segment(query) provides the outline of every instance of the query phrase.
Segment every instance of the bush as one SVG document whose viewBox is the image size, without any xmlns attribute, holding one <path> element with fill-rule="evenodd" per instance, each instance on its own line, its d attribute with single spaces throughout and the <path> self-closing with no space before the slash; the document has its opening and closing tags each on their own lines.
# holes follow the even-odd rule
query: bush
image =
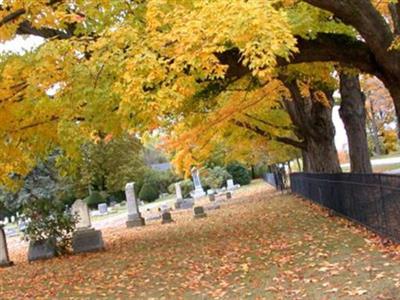
<svg viewBox="0 0 400 300">
<path fill-rule="evenodd" d="M 183 198 L 187 198 L 190 196 L 190 192 L 194 190 L 194 186 L 193 182 L 189 179 L 185 179 L 187 180 L 180 181 L 181 189 Z M 168 187 L 168 192 L 173 195 L 176 194 L 175 186 L 175 182 Z"/>
<path fill-rule="evenodd" d="M 245 166 L 239 163 L 235 162 L 233 163 L 232 163 L 227 166 L 227 170 L 231 175 L 233 179 L 235 184 L 245 185 L 250 184 L 251 180 L 251 177 L 250 173 Z"/>
<path fill-rule="evenodd" d="M 151 202 L 159 198 L 159 191 L 157 186 L 155 184 L 147 182 L 148 183 L 144 183 L 141 189 L 139 194 L 139 198 L 144 201 Z"/>
<path fill-rule="evenodd" d="M 137 181 L 135 185 L 135 191 L 139 194 L 142 188 L 142 187 L 145 183 L 149 183 L 156 186 L 159 193 L 168 193 L 170 185 L 180 180 L 179 179 L 171 170 L 165 171 L 158 171 L 150 169 L 148 169 L 143 175 L 140 180 Z"/>
<path fill-rule="evenodd" d="M 181 186 L 182 194 L 183 198 L 188 198 L 190 196 L 190 192 L 194 190 L 194 186 L 193 182 L 190 179 L 186 179 L 186 180 L 181 181 Z"/>
<path fill-rule="evenodd" d="M 226 169 L 222 167 L 217 166 L 212 169 L 208 169 L 203 172 L 203 178 L 202 182 L 205 188 L 208 189 L 217 189 L 223 187 L 226 183 L 227 180 L 232 178 L 231 174 L 228 173 Z"/>
<path fill-rule="evenodd" d="M 28 221 L 24 234 L 28 236 L 31 241 L 36 242 L 43 241 L 49 239 L 55 240 L 55 247 L 58 255 L 66 253 L 69 248 L 70 248 L 73 234 L 77 220 L 73 215 L 65 210 L 62 202 L 40 199 L 36 199 L 25 204 L 23 208 L 23 214 Z"/>
<path fill-rule="evenodd" d="M 263 178 L 264 174 L 268 172 L 268 166 L 264 164 L 259 164 L 254 167 L 254 177 L 257 178 Z"/>
<path fill-rule="evenodd" d="M 125 191 L 119 191 L 111 193 L 109 197 L 108 196 L 109 202 L 113 202 L 114 201 L 118 203 L 122 202 L 122 201 L 126 200 Z"/>
<path fill-rule="evenodd" d="M 105 198 L 101 195 L 101 193 L 97 191 L 93 191 L 85 200 L 85 201 L 90 208 L 97 208 L 99 203 L 104 203 L 106 202 Z"/>
</svg>

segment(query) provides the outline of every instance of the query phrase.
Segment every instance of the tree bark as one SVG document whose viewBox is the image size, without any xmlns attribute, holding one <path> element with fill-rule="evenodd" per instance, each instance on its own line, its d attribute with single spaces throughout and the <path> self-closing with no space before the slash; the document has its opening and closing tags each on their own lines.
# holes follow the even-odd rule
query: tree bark
<svg viewBox="0 0 400 300">
<path fill-rule="evenodd" d="M 310 97 L 303 97 L 301 94 L 296 82 L 283 80 L 291 95 L 292 100 L 285 100 L 284 104 L 296 129 L 296 135 L 302 137 L 304 146 L 302 153 L 303 157 L 303 166 L 304 172 L 327 173 L 340 173 L 341 171 L 337 150 L 334 142 L 335 132 L 335 128 L 332 121 L 333 91 L 324 91 L 329 103 L 323 103 L 314 97 L 316 96 L 312 91 Z"/>
<path fill-rule="evenodd" d="M 340 82 L 341 104 L 339 112 L 340 116 L 343 121 L 348 138 L 349 148 L 350 164 L 352 173 L 372 173 L 372 167 L 369 156 L 368 145 L 368 141 L 366 131 L 366 122 L 365 97 L 361 90 L 359 79 L 359 75 L 348 75 L 344 73 L 340 73 Z"/>
</svg>

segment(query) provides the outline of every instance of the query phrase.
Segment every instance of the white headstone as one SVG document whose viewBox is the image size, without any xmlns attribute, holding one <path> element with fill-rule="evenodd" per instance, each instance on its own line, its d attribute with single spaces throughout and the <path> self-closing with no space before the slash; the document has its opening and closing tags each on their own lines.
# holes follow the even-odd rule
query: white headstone
<svg viewBox="0 0 400 300">
<path fill-rule="evenodd" d="M 191 194 L 194 199 L 199 198 L 205 195 L 205 193 L 202 187 L 200 179 L 199 172 L 197 168 L 193 167 L 191 171 L 192 177 L 194 183 L 195 189 Z"/>
<path fill-rule="evenodd" d="M 7 246 L 6 237 L 3 227 L 4 226 L 0 226 L 0 266 L 8 266 L 11 264 L 12 264 L 9 258 L 8 250 Z"/>
<path fill-rule="evenodd" d="M 77 230 L 82 229 L 87 229 L 91 227 L 91 223 L 89 210 L 87 205 L 83 200 L 79 199 L 73 203 L 71 210 L 72 214 L 77 215 L 78 217 L 78 221 L 76 225 Z"/>
<path fill-rule="evenodd" d="M 176 198 L 178 200 L 179 200 L 183 199 L 182 194 L 182 192 L 181 187 L 179 182 L 177 182 L 176 184 L 175 182 Z"/>
<path fill-rule="evenodd" d="M 134 182 L 129 182 L 131 183 L 127 183 L 125 187 L 125 191 L 127 203 L 128 211 L 128 215 L 138 214 L 139 210 L 138 208 L 138 204 L 136 200 L 134 188 Z"/>
<path fill-rule="evenodd" d="M 235 187 L 234 183 L 232 179 L 228 179 L 227 182 L 227 190 L 231 190 L 235 189 Z"/>
<path fill-rule="evenodd" d="M 131 182 L 126 184 L 125 189 L 126 198 L 127 202 L 128 214 L 128 219 L 126 223 L 127 227 L 142 226 L 145 224 L 144 220 L 141 216 L 138 205 L 138 201 L 136 200 L 134 188 L 134 182 Z"/>
<path fill-rule="evenodd" d="M 107 214 L 108 212 L 108 208 L 106 203 L 100 203 L 102 204 L 98 204 L 98 210 L 100 214 Z"/>
<path fill-rule="evenodd" d="M 11 216 L 10 220 L 12 224 L 13 223 L 15 222 L 15 216 Z"/>
<path fill-rule="evenodd" d="M 10 218 L 6 217 L 4 219 L 4 223 L 6 226 L 9 222 L 9 219 Z"/>
</svg>

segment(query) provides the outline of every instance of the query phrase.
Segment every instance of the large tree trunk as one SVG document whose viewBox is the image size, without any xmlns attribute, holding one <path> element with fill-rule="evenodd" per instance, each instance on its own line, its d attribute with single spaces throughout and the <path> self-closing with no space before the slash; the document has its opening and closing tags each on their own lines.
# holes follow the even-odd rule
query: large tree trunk
<svg viewBox="0 0 400 300">
<path fill-rule="evenodd" d="M 333 91 L 324 91 L 324 92 L 329 103 L 323 103 L 318 99 L 316 99 L 315 95 L 312 91 L 310 97 L 303 97 L 300 92 L 296 82 L 284 81 L 285 84 L 292 96 L 292 100 L 286 100 L 284 104 L 296 129 L 296 135 L 303 139 L 304 148 L 302 148 L 304 169 L 305 172 L 326 173 L 339 173 L 341 170 L 336 147 L 334 142 L 335 132 L 335 128 L 332 119 L 333 95 Z"/>
<path fill-rule="evenodd" d="M 359 79 L 358 75 L 348 75 L 341 72 L 340 80 L 341 106 L 339 112 L 340 116 L 343 121 L 346 131 L 348 139 L 349 147 L 350 164 L 352 173 L 372 173 L 372 168 L 369 156 L 368 145 L 368 141 L 366 131 L 366 122 L 365 97 L 361 90 Z"/>
</svg>

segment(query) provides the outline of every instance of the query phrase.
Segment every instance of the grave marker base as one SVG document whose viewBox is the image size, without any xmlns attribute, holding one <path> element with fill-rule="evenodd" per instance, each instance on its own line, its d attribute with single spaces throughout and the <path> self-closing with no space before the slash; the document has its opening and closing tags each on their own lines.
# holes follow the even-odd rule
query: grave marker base
<svg viewBox="0 0 400 300">
<path fill-rule="evenodd" d="M 53 240 L 43 240 L 45 241 L 40 241 L 32 242 L 32 240 L 29 244 L 28 255 L 28 260 L 29 262 L 33 261 L 40 260 L 50 259 L 56 256 L 55 241 Z"/>
<path fill-rule="evenodd" d="M 76 231 L 73 236 L 72 245 L 73 251 L 74 253 L 91 252 L 102 250 L 104 249 L 104 243 L 102 237 L 102 233 L 100 230 L 88 229 L 90 230 L 86 230 Z"/>
</svg>

